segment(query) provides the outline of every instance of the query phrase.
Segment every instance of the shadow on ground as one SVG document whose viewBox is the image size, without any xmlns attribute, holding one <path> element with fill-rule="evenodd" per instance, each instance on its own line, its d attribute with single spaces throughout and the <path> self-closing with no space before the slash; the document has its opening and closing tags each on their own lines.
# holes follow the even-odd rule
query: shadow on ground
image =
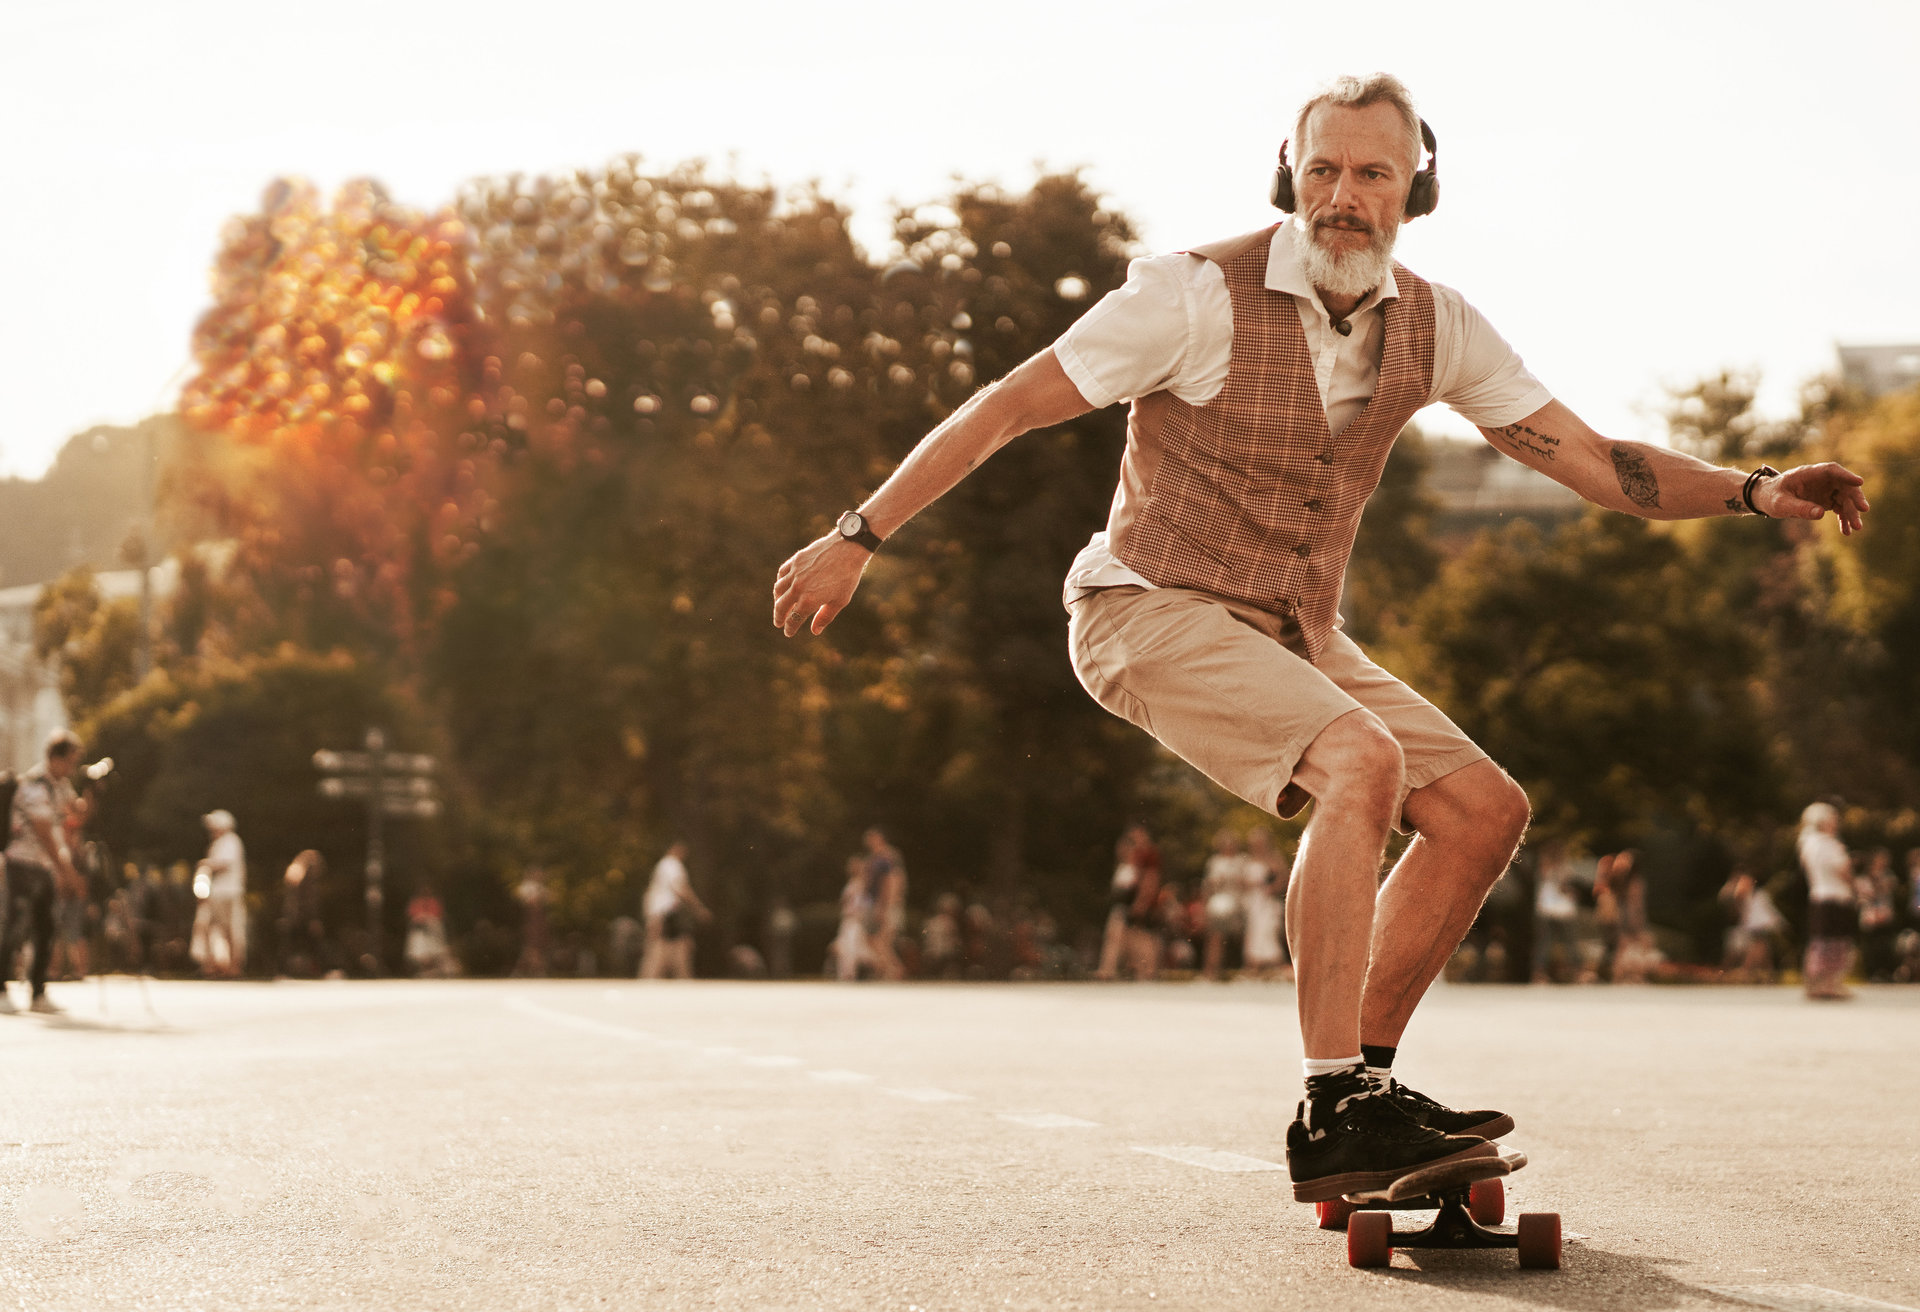
<svg viewBox="0 0 1920 1312">
<path fill-rule="evenodd" d="M 1663 1268 L 1677 1261 L 1614 1253 L 1584 1242 L 1567 1245 L 1562 1269 L 1555 1271 L 1518 1270 L 1512 1252 L 1493 1251 L 1400 1250 L 1394 1256 L 1414 1259 L 1418 1269 L 1396 1267 L 1377 1273 L 1384 1278 L 1408 1285 L 1498 1296 L 1528 1305 L 1579 1312 L 1657 1312 L 1661 1309 L 1692 1307 L 1747 1308 L 1751 1305 L 1668 1275 Z"/>
</svg>

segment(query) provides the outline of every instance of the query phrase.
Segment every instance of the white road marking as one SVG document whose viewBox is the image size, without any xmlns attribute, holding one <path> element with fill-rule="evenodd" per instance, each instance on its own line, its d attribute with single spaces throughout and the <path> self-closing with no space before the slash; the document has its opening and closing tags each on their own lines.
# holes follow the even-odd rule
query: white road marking
<svg viewBox="0 0 1920 1312">
<path fill-rule="evenodd" d="M 744 1063 L 752 1066 L 764 1068 L 790 1068 L 805 1065 L 802 1058 L 784 1055 L 747 1055 L 740 1058 Z"/>
<path fill-rule="evenodd" d="M 587 1032 L 601 1034 L 637 1042 L 656 1043 L 662 1042 L 658 1036 L 630 1027 L 599 1021 L 544 1007 L 521 998 L 509 998 L 507 1004 L 508 1008 L 517 1012 Z"/>
<path fill-rule="evenodd" d="M 1176 1145 L 1170 1146 L 1150 1146 L 1134 1145 L 1132 1150 L 1219 1172 L 1251 1172 L 1282 1171 L 1286 1169 L 1283 1165 L 1262 1159 L 1224 1151 L 1195 1146 Z"/>
<path fill-rule="evenodd" d="M 1754 1285 L 1750 1286 L 1704 1286 L 1711 1292 L 1778 1312 L 1888 1312 L 1917 1312 L 1907 1306 L 1810 1285 Z"/>
<path fill-rule="evenodd" d="M 891 1095 L 918 1102 L 930 1103 L 954 1102 L 972 1100 L 970 1095 L 959 1094 L 931 1087 L 903 1088 L 889 1088 L 882 1090 Z"/>
<path fill-rule="evenodd" d="M 997 1118 L 1036 1129 L 1069 1128 L 1088 1128 L 1097 1127 L 1097 1122 L 1057 1113 L 1044 1112 L 1040 1113 L 999 1113 Z"/>
<path fill-rule="evenodd" d="M 808 1074 L 814 1079 L 827 1083 L 846 1084 L 862 1084 L 871 1082 L 874 1077 L 863 1073 L 843 1069 L 812 1070 Z"/>
</svg>

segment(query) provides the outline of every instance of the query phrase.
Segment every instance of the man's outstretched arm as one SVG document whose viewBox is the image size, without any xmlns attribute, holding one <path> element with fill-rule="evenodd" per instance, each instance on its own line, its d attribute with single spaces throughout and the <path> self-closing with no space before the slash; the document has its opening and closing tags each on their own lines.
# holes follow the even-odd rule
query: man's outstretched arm
<svg viewBox="0 0 1920 1312">
<path fill-rule="evenodd" d="M 1556 400 L 1514 424 L 1479 430 L 1494 447 L 1556 480 L 1595 504 L 1652 519 L 1686 519 L 1749 513 L 1742 497 L 1747 471 L 1723 469 L 1666 447 L 1608 439 L 1592 429 Z M 1861 529 L 1869 505 L 1861 489 L 1864 480 L 1836 463 L 1799 466 L 1777 477 L 1762 479 L 1753 489 L 1754 507 L 1769 517 L 1817 520 L 1832 510 L 1846 535 Z"/>
<path fill-rule="evenodd" d="M 979 391 L 921 441 L 877 492 L 858 508 L 873 532 L 884 539 L 951 488 L 1006 443 L 1025 432 L 1065 422 L 1092 409 L 1069 378 L 1050 348 L 1032 357 L 999 381 Z M 791 637 L 806 625 L 815 635 L 823 631 L 852 598 L 871 553 L 833 530 L 799 551 L 780 567 L 774 589 L 773 623 Z"/>
</svg>

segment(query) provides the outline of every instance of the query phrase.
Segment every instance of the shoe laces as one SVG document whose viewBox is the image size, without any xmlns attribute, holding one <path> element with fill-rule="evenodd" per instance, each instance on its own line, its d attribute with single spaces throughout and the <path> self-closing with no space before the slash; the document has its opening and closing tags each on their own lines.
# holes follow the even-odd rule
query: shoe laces
<svg viewBox="0 0 1920 1312">
<path fill-rule="evenodd" d="M 1310 1138 L 1319 1139 L 1329 1130 L 1368 1135 L 1400 1142 L 1416 1142 L 1432 1137 L 1436 1133 L 1396 1101 L 1371 1090 L 1367 1090 L 1342 1097 L 1323 1118 L 1309 1116 Z"/>
</svg>

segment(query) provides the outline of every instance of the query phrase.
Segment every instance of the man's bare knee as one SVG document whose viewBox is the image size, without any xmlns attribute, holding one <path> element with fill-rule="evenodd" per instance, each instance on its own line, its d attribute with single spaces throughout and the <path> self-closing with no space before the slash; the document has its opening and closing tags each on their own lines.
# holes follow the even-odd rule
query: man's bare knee
<svg viewBox="0 0 1920 1312">
<path fill-rule="evenodd" d="M 1403 750 L 1381 720 L 1370 711 L 1356 710 L 1332 722 L 1316 737 L 1301 760 L 1297 781 L 1321 803 L 1385 811 L 1390 818 L 1404 791 L 1405 767 Z"/>
</svg>

